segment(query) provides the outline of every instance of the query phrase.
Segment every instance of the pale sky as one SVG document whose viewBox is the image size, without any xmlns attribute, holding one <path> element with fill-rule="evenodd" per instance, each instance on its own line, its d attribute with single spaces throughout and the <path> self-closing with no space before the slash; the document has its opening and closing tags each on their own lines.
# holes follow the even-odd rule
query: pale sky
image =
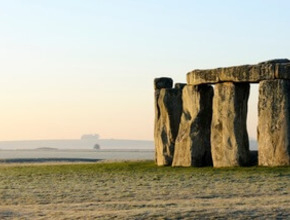
<svg viewBox="0 0 290 220">
<path fill-rule="evenodd" d="M 142 139 L 153 140 L 153 128 L 154 114 L 153 79 L 162 76 L 168 76 L 179 82 L 185 82 L 187 72 L 199 68 L 209 68 L 256 63 L 273 58 L 290 58 L 290 1 L 286 0 L 211 0 L 174 0 L 85 0 L 0 0 L 0 98 L 1 104 L 0 125 L 0 140 L 55 139 L 79 138 L 84 133 L 99 133 L 102 138 Z M 249 136 L 255 138 L 257 123 L 256 107 L 257 103 L 257 86 L 249 102 Z"/>
</svg>

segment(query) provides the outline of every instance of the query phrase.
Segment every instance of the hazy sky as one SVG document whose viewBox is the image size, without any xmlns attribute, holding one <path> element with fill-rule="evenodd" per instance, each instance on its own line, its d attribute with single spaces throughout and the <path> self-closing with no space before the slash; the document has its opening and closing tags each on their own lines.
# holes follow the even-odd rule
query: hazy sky
<svg viewBox="0 0 290 220">
<path fill-rule="evenodd" d="M 197 68 L 209 68 L 245 64 L 251 64 L 274 58 L 290 58 L 290 1 L 286 0 L 222 0 L 211 1 L 201 0 L 197 1 L 191 0 L 85 0 L 0 0 L 0 98 L 1 104 L 0 125 L 0 140 L 77 138 L 86 133 L 99 133 L 102 138 L 153 139 L 154 108 L 153 103 L 153 78 L 163 76 L 168 76 L 179 82 L 185 82 L 186 73 Z M 250 108 L 249 119 L 249 135 L 255 137 L 256 119 L 257 91 L 249 103 Z"/>
</svg>

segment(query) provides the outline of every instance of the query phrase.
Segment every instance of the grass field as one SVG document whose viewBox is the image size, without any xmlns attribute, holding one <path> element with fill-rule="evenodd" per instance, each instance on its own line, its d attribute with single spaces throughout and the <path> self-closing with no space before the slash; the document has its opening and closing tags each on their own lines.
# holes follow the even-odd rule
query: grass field
<svg viewBox="0 0 290 220">
<path fill-rule="evenodd" d="M 183 168 L 157 167 L 151 162 L 116 162 L 114 163 L 75 164 L 62 164 L 12 165 L 4 164 L 0 165 L 0 219 L 189 219 L 226 218 L 245 219 L 249 218 L 266 219 L 290 219 L 290 167 L 270 168 L 255 167 L 222 169 L 206 168 Z"/>
</svg>

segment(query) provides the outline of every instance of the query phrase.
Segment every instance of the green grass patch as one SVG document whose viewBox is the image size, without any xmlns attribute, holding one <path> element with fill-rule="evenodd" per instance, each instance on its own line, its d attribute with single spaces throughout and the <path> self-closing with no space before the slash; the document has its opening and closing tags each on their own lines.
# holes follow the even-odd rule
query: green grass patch
<svg viewBox="0 0 290 220">
<path fill-rule="evenodd" d="M 237 174 L 241 175 L 256 174 L 261 174 L 290 175 L 290 167 L 242 167 L 222 168 L 204 167 L 200 168 L 192 167 L 160 167 L 156 166 L 154 162 L 148 161 L 142 161 L 140 162 L 118 162 L 106 163 L 84 164 L 63 164 L 57 165 L 53 164 L 35 165 L 26 165 L 24 166 L 20 165 L 6 166 L 0 165 L 0 176 L 11 175 L 34 175 L 57 174 L 64 174 L 81 173 L 85 174 L 100 173 L 145 173 L 169 175 L 172 174 L 188 174 L 192 175 L 194 174 L 198 175 L 203 174 L 214 175 L 218 175 Z"/>
</svg>

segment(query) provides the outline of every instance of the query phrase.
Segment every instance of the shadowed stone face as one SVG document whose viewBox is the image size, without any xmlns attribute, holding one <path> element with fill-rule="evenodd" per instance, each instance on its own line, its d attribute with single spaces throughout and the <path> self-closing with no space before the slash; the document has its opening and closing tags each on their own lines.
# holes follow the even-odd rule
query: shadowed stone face
<svg viewBox="0 0 290 220">
<path fill-rule="evenodd" d="M 224 83 L 216 84 L 214 89 L 213 108 L 213 116 L 211 128 L 211 142 L 213 163 L 214 167 L 222 167 L 239 166 L 248 165 L 249 159 L 249 144 L 246 126 L 247 108 L 247 103 L 249 95 L 249 83 L 229 83 Z"/>
<path fill-rule="evenodd" d="M 210 130 L 212 114 L 212 104 L 213 90 L 212 86 L 206 85 L 202 85 L 196 86 L 188 85 L 183 89 L 182 98 L 182 106 L 183 104 L 181 120 L 179 127 L 178 135 L 175 144 L 175 149 L 173 162 L 172 166 L 208 166 L 212 165 L 211 153 L 210 144 Z"/>
<path fill-rule="evenodd" d="M 282 63 L 284 64 L 276 65 L 275 78 L 278 79 L 290 79 L 290 63 Z"/>
<path fill-rule="evenodd" d="M 155 99 L 155 126 L 160 116 L 160 109 L 158 105 L 158 101 L 160 94 L 160 90 L 163 88 L 172 88 L 173 84 L 173 80 L 171 78 L 165 77 L 160 77 L 162 78 L 158 78 L 154 79 Z"/>
<path fill-rule="evenodd" d="M 290 80 L 268 80 L 260 82 L 259 94 L 258 113 L 258 135 L 259 157 L 259 165 L 266 166 L 279 166 L 290 165 L 290 104 Z"/>
<path fill-rule="evenodd" d="M 155 91 L 157 89 L 168 88 L 172 88 L 173 84 L 173 80 L 171 78 L 165 77 L 160 77 L 162 78 L 158 78 L 154 79 L 154 87 Z"/>
<path fill-rule="evenodd" d="M 182 90 L 186 85 L 187 84 L 181 83 L 176 83 L 175 86 L 176 89 L 181 89 Z"/>
</svg>

